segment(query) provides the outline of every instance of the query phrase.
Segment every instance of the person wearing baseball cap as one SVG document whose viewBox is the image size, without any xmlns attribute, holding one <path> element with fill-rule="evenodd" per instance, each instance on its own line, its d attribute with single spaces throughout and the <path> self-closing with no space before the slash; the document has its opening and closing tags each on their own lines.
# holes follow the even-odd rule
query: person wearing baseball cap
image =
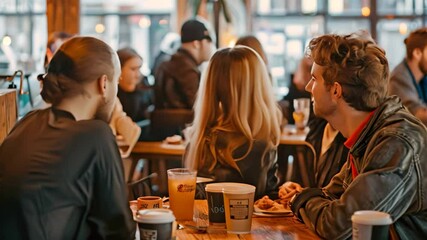
<svg viewBox="0 0 427 240">
<path fill-rule="evenodd" d="M 199 85 L 201 73 L 198 67 L 204 62 L 208 60 L 212 54 L 213 44 L 213 39 L 207 27 L 202 21 L 195 19 L 189 19 L 181 26 L 181 46 L 176 53 L 172 56 L 170 60 L 162 63 L 154 74 L 155 78 L 155 109 L 187 109 L 191 110 L 195 101 L 196 95 Z"/>
</svg>

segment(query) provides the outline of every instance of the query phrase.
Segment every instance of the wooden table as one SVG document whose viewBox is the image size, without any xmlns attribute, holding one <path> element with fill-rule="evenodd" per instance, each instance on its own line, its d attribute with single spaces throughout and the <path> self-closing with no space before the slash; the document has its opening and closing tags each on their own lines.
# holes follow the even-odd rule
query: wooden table
<svg viewBox="0 0 427 240">
<path fill-rule="evenodd" d="M 185 146 L 181 144 L 177 145 L 172 144 L 168 144 L 161 142 L 149 142 L 139 141 L 141 142 L 137 142 L 132 151 L 132 154 L 137 155 L 144 158 L 151 158 L 156 157 L 154 158 L 169 157 L 182 157 L 185 151 Z"/>
<path fill-rule="evenodd" d="M 139 159 L 146 159 L 146 163 L 151 165 L 158 170 L 158 178 L 159 190 L 162 194 L 166 192 L 167 175 L 166 174 L 166 160 L 181 160 L 185 152 L 185 145 L 181 144 L 168 144 L 164 142 L 149 142 L 139 141 L 134 147 L 131 155 L 133 160 L 130 172 L 133 173 Z M 300 132 L 296 132 L 294 125 L 288 125 L 281 136 L 280 145 L 285 145 L 291 147 L 299 146 L 308 147 L 309 150 L 313 148 L 305 141 L 306 135 L 308 131 Z M 305 169 L 304 158 L 296 157 L 303 169 Z M 150 173 L 147 168 L 144 168 L 143 177 Z"/>
<path fill-rule="evenodd" d="M 147 142 L 141 141 L 137 142 L 132 151 L 132 154 L 138 156 L 142 158 L 153 158 L 176 157 L 181 158 L 185 152 L 185 146 L 181 144 L 176 145 L 174 144 L 168 144 L 160 141 L 156 142 Z M 292 130 L 293 128 L 291 124 L 289 127 L 285 128 L 285 130 L 281 136 L 280 140 L 280 144 L 285 145 L 305 145 L 306 143 L 305 139 L 307 132 L 298 133 Z"/>
<path fill-rule="evenodd" d="M 184 227 L 184 229 L 178 230 L 176 232 L 177 239 L 187 240 L 198 239 L 196 240 L 205 239 L 233 239 L 240 240 L 244 239 L 248 240 L 275 239 L 293 239 L 306 240 L 321 239 L 305 225 L 292 216 L 280 217 L 260 217 L 254 215 L 252 219 L 252 226 L 250 234 L 228 234 L 226 231 L 225 226 L 221 227 L 214 226 L 212 230 L 209 227 L 207 233 L 202 233 L 187 227 Z M 195 200 L 195 211 L 199 211 L 207 215 L 208 210 L 207 208 L 207 200 Z M 178 222 L 181 224 L 186 224 L 197 225 L 192 221 L 185 222 Z"/>
<path fill-rule="evenodd" d="M 289 124 L 287 125 L 286 125 L 282 133 L 280 140 L 280 144 L 285 145 L 303 145 L 307 144 L 305 140 L 309 129 L 307 128 L 303 131 L 301 132 L 296 130 L 296 129 L 295 125 Z"/>
</svg>

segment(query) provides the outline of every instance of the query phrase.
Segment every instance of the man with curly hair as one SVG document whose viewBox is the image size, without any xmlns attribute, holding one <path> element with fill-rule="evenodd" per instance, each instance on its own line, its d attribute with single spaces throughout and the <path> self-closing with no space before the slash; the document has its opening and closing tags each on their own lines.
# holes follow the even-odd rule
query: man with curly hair
<svg viewBox="0 0 427 240">
<path fill-rule="evenodd" d="M 349 154 L 346 162 L 340 172 L 332 178 L 331 182 L 324 188 L 306 188 L 294 196 L 290 203 L 293 212 L 319 235 L 327 239 L 351 239 L 352 231 L 351 215 L 357 210 L 375 210 L 389 213 L 394 221 L 389 233 L 404 239 L 421 239 L 427 235 L 427 199 L 424 195 L 427 184 L 427 128 L 405 108 L 398 97 L 387 97 L 387 88 L 389 73 L 388 63 L 384 51 L 371 40 L 354 35 L 339 36 L 334 34 L 321 36 L 312 40 L 309 45 L 309 55 L 314 62 L 311 72 L 312 77 L 305 89 L 311 93 L 315 115 L 325 119 L 335 128 L 340 131 L 347 140 L 344 145 L 349 148 Z"/>
</svg>

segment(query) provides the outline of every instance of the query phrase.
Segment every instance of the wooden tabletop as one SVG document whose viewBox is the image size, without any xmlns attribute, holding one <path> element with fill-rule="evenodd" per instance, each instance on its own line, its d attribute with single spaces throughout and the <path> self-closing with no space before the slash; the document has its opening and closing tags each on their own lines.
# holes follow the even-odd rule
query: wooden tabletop
<svg viewBox="0 0 427 240">
<path fill-rule="evenodd" d="M 182 144 L 168 144 L 164 142 L 151 142 L 139 141 L 141 142 L 137 142 L 132 151 L 132 153 L 137 154 L 143 154 L 144 156 L 149 158 L 150 156 L 161 157 L 181 156 L 184 154 L 185 150 L 185 146 Z"/>
<path fill-rule="evenodd" d="M 204 239 L 234 239 L 239 240 L 246 239 L 244 240 L 278 239 L 293 239 L 306 240 L 321 239 L 315 233 L 302 223 L 292 216 L 278 217 L 261 217 L 253 215 L 252 221 L 251 234 L 227 234 L 225 226 L 217 226 L 213 227 L 209 226 L 208 230 L 205 234 L 184 226 L 184 229 L 178 230 L 176 232 L 177 239 L 195 240 Z M 206 216 L 209 209 L 207 209 L 207 200 L 195 200 L 195 211 L 203 212 Z M 183 225 L 196 225 L 196 223 L 192 221 L 185 222 L 178 222 Z"/>
</svg>

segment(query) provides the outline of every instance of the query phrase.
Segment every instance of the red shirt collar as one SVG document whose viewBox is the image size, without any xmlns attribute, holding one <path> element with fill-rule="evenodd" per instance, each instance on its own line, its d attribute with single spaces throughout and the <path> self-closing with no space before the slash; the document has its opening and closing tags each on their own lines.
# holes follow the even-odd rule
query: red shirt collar
<svg viewBox="0 0 427 240">
<path fill-rule="evenodd" d="M 359 136 L 369 121 L 373 115 L 375 111 L 375 110 L 371 112 L 362 122 L 353 133 L 346 141 L 344 144 L 349 150 L 355 143 L 359 137 Z"/>
</svg>

